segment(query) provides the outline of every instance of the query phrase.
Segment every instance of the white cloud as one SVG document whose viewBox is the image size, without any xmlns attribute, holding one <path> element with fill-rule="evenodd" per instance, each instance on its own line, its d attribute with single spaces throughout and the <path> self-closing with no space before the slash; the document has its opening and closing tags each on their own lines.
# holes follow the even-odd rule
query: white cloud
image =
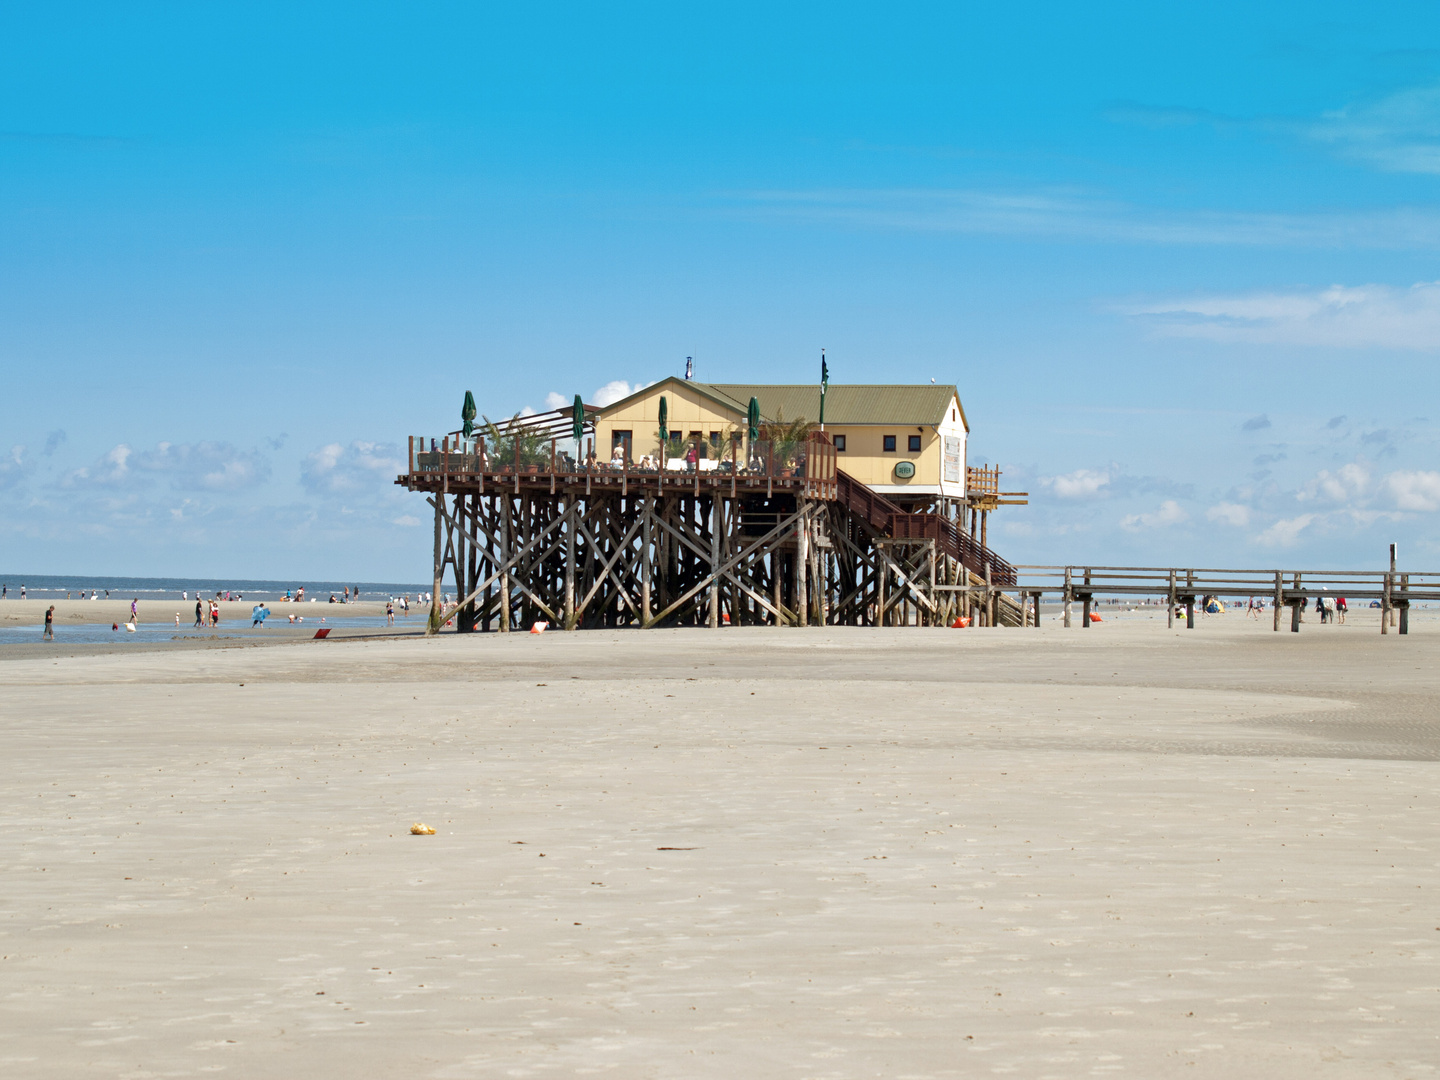
<svg viewBox="0 0 1440 1080">
<path fill-rule="evenodd" d="M 422 523 L 420 519 L 412 515 L 402 515 L 392 520 L 392 524 L 408 527 L 418 526 Z"/>
<path fill-rule="evenodd" d="M 1330 145 L 1346 156 L 1367 162 L 1387 171 L 1440 175 L 1440 86 L 1410 87 L 1372 102 L 1357 103 L 1324 115 L 1305 130 L 1313 140 Z"/>
<path fill-rule="evenodd" d="M 1336 285 L 1321 290 L 1204 296 L 1134 305 L 1122 309 L 1126 314 L 1150 320 L 1159 333 L 1171 336 L 1201 338 L 1217 341 L 1357 348 L 1370 347 L 1424 350 L 1440 349 L 1440 282 L 1421 282 L 1405 288 L 1374 284 L 1351 287 Z"/>
<path fill-rule="evenodd" d="M 1183 523 L 1189 520 L 1189 514 L 1174 500 L 1165 500 L 1155 513 L 1128 515 L 1119 522 L 1121 528 L 1134 532 L 1144 529 L 1171 526 Z"/>
<path fill-rule="evenodd" d="M 63 480 L 68 486 L 118 488 L 147 486 L 155 479 L 166 478 L 174 490 L 236 491 L 256 486 L 268 480 L 271 471 L 268 460 L 255 450 L 242 450 L 226 443 L 204 442 L 190 445 L 160 442 L 153 450 L 136 451 L 127 444 L 118 444 L 91 465 L 71 471 Z"/>
<path fill-rule="evenodd" d="M 1154 209 L 1086 195 L 1067 189 L 1014 192 L 961 189 L 819 189 L 744 192 L 732 197 L 731 211 L 748 218 L 782 218 L 898 231 L 1017 236 L 1093 242 L 1154 244 L 1347 248 L 1432 248 L 1440 245 L 1440 216 L 1432 211 L 1400 210 L 1351 213 L 1278 214 Z"/>
<path fill-rule="evenodd" d="M 1397 471 L 1387 475 L 1382 483 L 1400 510 L 1424 512 L 1434 512 L 1440 509 L 1440 472 L 1430 471 Z"/>
<path fill-rule="evenodd" d="M 1295 544 L 1300 534 L 1316 519 L 1317 515 L 1306 513 L 1290 519 L 1283 519 L 1275 522 L 1261 533 L 1256 539 L 1260 545 L 1271 547 L 1289 547 Z"/>
<path fill-rule="evenodd" d="M 1085 469 L 1080 469 L 1068 474 L 1046 479 L 1042 481 L 1057 498 L 1082 498 L 1095 497 L 1111 480 L 1108 472 Z"/>
<path fill-rule="evenodd" d="M 386 491 L 405 466 L 399 447 L 393 444 L 362 441 L 356 441 L 346 445 L 334 443 L 319 448 L 308 454 L 301 467 L 301 482 L 312 491 L 330 494 Z"/>
<path fill-rule="evenodd" d="M 1239 528 L 1243 528 L 1249 524 L 1251 511 L 1248 507 L 1238 504 L 1227 502 L 1222 502 L 1207 509 L 1206 518 L 1211 521 Z"/>
<path fill-rule="evenodd" d="M 557 410 L 572 404 L 571 400 L 559 393 L 553 391 L 546 394 L 544 402 L 546 410 Z"/>
<path fill-rule="evenodd" d="M 1300 501 L 1322 500 L 1336 503 L 1353 503 L 1367 500 L 1372 490 L 1370 470 L 1363 463 L 1352 462 L 1334 471 L 1323 470 L 1296 494 Z"/>
<path fill-rule="evenodd" d="M 24 459 L 25 446 L 21 445 L 14 445 L 6 458 L 0 461 L 0 491 L 17 485 L 28 471 L 28 466 Z"/>
<path fill-rule="evenodd" d="M 589 403 L 603 408 L 622 400 L 646 386 L 652 384 L 637 382 L 633 385 L 623 380 L 613 380 L 598 388 L 593 394 Z"/>
</svg>

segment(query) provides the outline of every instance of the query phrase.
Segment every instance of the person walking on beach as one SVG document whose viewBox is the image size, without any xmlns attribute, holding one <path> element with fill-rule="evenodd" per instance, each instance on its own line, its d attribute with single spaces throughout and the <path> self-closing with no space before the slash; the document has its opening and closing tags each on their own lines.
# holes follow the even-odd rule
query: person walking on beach
<svg viewBox="0 0 1440 1080">
<path fill-rule="evenodd" d="M 138 623 L 137 610 L 137 606 L 138 598 L 132 598 L 131 609 L 131 623 Z"/>
<path fill-rule="evenodd" d="M 194 627 L 202 627 L 203 623 L 202 606 L 202 602 L 197 594 L 197 599 L 195 603 L 195 618 Z"/>
<path fill-rule="evenodd" d="M 1337 621 L 1340 625 L 1346 622 L 1347 607 L 1346 599 L 1342 596 L 1336 598 L 1335 603 Z"/>
<path fill-rule="evenodd" d="M 387 601 L 386 608 L 387 625 L 392 626 L 394 625 L 394 606 L 393 601 Z"/>
<path fill-rule="evenodd" d="M 55 608 L 52 604 L 45 613 L 44 630 L 42 640 L 54 640 L 53 625 Z"/>
<path fill-rule="evenodd" d="M 26 599 L 26 587 L 23 583 L 20 588 L 20 597 L 22 601 Z"/>
<path fill-rule="evenodd" d="M 262 620 L 260 614 L 261 606 L 258 602 L 252 609 L 252 628 L 261 625 Z"/>
</svg>

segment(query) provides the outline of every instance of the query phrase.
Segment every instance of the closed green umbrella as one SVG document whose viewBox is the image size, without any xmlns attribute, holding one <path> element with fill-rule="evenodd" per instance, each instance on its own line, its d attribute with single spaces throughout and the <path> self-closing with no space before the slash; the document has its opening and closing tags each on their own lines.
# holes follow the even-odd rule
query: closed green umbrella
<svg viewBox="0 0 1440 1080">
<path fill-rule="evenodd" d="M 758 440 L 761 421 L 760 410 L 758 399 L 752 396 L 749 403 L 747 417 L 749 433 L 749 438 L 752 443 Z"/>
<path fill-rule="evenodd" d="M 666 446 L 668 439 L 667 425 L 668 413 L 667 399 L 662 395 L 659 400 L 659 435 L 662 457 L 668 452 Z"/>
<path fill-rule="evenodd" d="M 462 408 L 463 434 L 467 439 L 471 436 L 473 429 L 473 422 L 477 414 L 477 409 L 472 392 L 467 390 L 465 394 L 464 401 Z"/>
<path fill-rule="evenodd" d="M 584 405 L 580 394 L 576 394 L 573 403 L 573 412 L 572 433 L 576 446 L 576 459 L 580 459 L 581 443 L 583 437 L 585 418 Z"/>
</svg>

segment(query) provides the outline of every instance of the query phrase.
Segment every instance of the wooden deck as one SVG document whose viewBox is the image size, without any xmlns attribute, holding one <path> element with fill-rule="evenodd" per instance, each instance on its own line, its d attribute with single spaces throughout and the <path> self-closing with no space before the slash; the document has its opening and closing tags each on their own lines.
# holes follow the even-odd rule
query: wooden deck
<svg viewBox="0 0 1440 1080">
<path fill-rule="evenodd" d="M 431 492 L 460 491 L 484 495 L 487 489 L 508 489 L 512 492 L 585 493 L 611 490 L 623 496 L 666 493 L 731 497 L 762 493 L 771 498 L 777 492 L 830 502 L 837 497 L 837 461 L 835 448 L 825 439 L 809 439 L 800 449 L 789 451 L 758 440 L 745 458 L 703 459 L 686 468 L 641 468 L 627 460 L 621 466 L 602 462 L 581 463 L 564 453 L 558 440 L 551 440 L 548 455 L 540 460 L 498 460 L 486 451 L 483 438 L 455 445 L 449 438 L 429 439 L 410 437 L 408 471 L 395 481 L 411 490 Z"/>
</svg>

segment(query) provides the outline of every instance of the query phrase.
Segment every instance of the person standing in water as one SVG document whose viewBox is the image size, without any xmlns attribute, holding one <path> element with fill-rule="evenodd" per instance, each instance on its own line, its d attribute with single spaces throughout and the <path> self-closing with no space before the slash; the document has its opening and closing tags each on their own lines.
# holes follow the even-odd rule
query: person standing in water
<svg viewBox="0 0 1440 1080">
<path fill-rule="evenodd" d="M 138 623 L 137 608 L 138 598 L 132 598 L 131 609 L 131 623 Z"/>
<path fill-rule="evenodd" d="M 55 608 L 52 604 L 45 613 L 43 640 L 54 640 L 53 625 Z"/>
<path fill-rule="evenodd" d="M 202 612 L 202 602 L 197 593 L 197 599 L 195 603 L 195 627 L 202 627 L 203 623 Z"/>
</svg>

